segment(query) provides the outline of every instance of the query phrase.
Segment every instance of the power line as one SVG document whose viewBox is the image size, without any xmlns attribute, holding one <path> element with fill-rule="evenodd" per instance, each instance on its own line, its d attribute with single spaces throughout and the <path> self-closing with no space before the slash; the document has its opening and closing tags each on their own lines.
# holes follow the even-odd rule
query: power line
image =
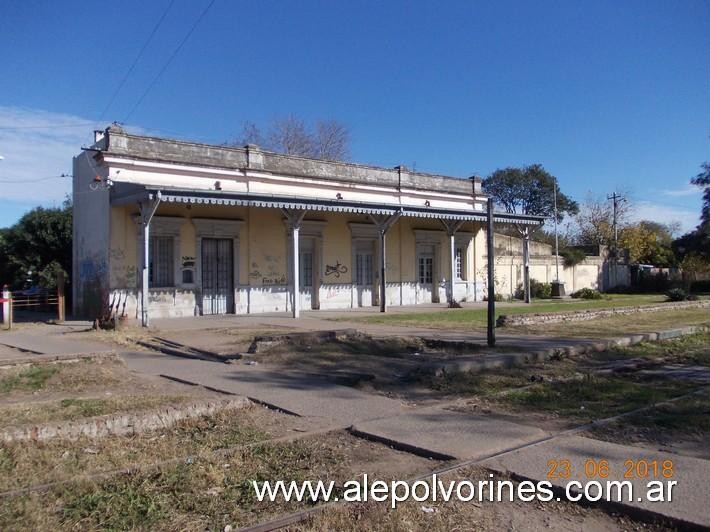
<svg viewBox="0 0 710 532">
<path fill-rule="evenodd" d="M 188 32 L 153 79 L 136 103 L 122 121 L 126 122 L 139 106 L 168 67 L 187 41 L 216 0 L 211 0 L 210 2 L 196 20 Z"/>
<path fill-rule="evenodd" d="M 150 43 L 165 19 L 168 13 L 171 9 L 175 1 L 176 0 L 171 0 L 167 7 L 163 12 L 161 16 L 155 25 L 126 73 L 117 87 L 114 91 L 107 104 L 99 117 L 100 122 L 104 117 L 115 100 L 118 94 L 123 87 Z"/>
<path fill-rule="evenodd" d="M 54 179 L 72 177 L 71 175 L 67 174 L 62 174 L 60 175 L 43 177 L 41 178 L 21 180 L 7 179 L 0 179 L 0 183 L 9 184 L 15 184 L 28 183 L 39 182 Z"/>
<path fill-rule="evenodd" d="M 0 126 L 0 130 L 10 130 L 33 129 L 51 129 L 68 128 L 79 127 L 94 126 L 99 122 L 97 121 L 93 122 L 73 123 L 62 124 L 40 125 L 16 126 Z"/>
</svg>

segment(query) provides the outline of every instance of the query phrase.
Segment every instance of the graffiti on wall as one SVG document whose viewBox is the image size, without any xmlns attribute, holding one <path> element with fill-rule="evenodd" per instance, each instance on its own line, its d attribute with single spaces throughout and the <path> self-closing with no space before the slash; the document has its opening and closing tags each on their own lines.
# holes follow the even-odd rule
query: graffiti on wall
<svg viewBox="0 0 710 532">
<path fill-rule="evenodd" d="M 261 265 L 254 260 L 251 264 L 251 270 L 248 276 L 255 281 L 254 282 L 269 286 L 278 285 L 283 285 L 287 284 L 287 279 L 286 275 L 282 273 L 281 268 L 282 267 L 280 258 L 272 255 L 264 255 L 264 264 Z"/>
<path fill-rule="evenodd" d="M 347 266 L 343 265 L 337 260 L 335 265 L 325 265 L 325 276 L 332 276 L 339 279 L 341 275 L 346 274 L 348 270 Z"/>
</svg>

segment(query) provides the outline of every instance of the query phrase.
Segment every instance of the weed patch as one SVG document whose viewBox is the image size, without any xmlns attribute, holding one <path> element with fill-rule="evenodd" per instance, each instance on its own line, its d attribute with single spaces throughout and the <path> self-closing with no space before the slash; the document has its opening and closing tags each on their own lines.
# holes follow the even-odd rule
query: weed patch
<svg viewBox="0 0 710 532">
<path fill-rule="evenodd" d="M 178 405 L 189 400 L 189 396 L 156 395 L 154 396 L 135 396 L 104 398 L 66 398 L 61 400 L 41 403 L 19 403 L 0 407 L 0 428 L 25 425 L 67 421 L 71 421 L 120 412 L 133 412 L 150 409 L 166 405 Z"/>
<path fill-rule="evenodd" d="M 89 417 L 98 416 L 104 414 L 106 403 L 104 400 L 94 399 L 72 399 L 70 398 L 61 400 L 60 403 L 61 408 L 66 409 L 67 414 L 72 417 Z"/>
<path fill-rule="evenodd" d="M 688 383 L 664 380 L 644 381 L 637 379 L 588 375 L 580 380 L 536 384 L 524 390 L 514 391 L 500 398 L 515 407 L 553 412 L 565 417 L 571 416 L 592 419 L 609 417 L 646 406 L 678 396 L 690 390 L 692 386 Z"/>
<path fill-rule="evenodd" d="M 17 390 L 28 391 L 36 391 L 42 389 L 46 384 L 49 379 L 59 372 L 59 366 L 46 365 L 34 365 L 14 372 L 0 379 L 0 393 L 9 393 Z"/>
<path fill-rule="evenodd" d="M 633 346 L 616 348 L 603 353 L 598 354 L 595 358 L 607 360 L 612 360 L 626 358 L 646 358 L 650 359 L 661 358 L 674 363 L 683 363 L 697 365 L 710 365 L 710 332 L 702 332 L 673 339 L 653 342 L 643 342 Z"/>
</svg>

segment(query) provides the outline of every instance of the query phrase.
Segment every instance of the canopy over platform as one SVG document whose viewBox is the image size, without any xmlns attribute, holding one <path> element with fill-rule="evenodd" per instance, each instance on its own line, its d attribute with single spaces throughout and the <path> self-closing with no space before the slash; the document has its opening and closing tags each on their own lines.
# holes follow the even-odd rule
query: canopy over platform
<svg viewBox="0 0 710 532">
<path fill-rule="evenodd" d="M 198 204 L 255 207 L 298 210 L 384 215 L 388 216 L 396 214 L 406 217 L 485 222 L 487 218 L 486 213 L 436 207 L 420 207 L 401 205 L 372 203 L 353 201 L 316 199 L 296 196 L 282 196 L 245 193 L 233 193 L 216 190 L 185 189 L 172 187 L 158 187 L 137 185 L 128 183 L 115 183 L 111 189 L 111 205 L 133 204 L 160 198 L 160 202 L 184 204 Z M 544 222 L 545 217 L 515 214 L 504 212 L 493 212 L 493 222 L 498 223 L 537 226 Z"/>
</svg>

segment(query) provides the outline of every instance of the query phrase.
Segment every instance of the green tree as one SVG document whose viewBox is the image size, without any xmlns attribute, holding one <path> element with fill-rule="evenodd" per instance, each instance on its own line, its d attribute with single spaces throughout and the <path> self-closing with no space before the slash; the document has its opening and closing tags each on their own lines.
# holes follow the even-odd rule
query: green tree
<svg viewBox="0 0 710 532">
<path fill-rule="evenodd" d="M 702 170 L 698 175 L 691 179 L 691 183 L 704 188 L 703 195 L 703 204 L 701 212 L 701 222 L 694 231 L 687 233 L 673 242 L 673 248 L 679 260 L 681 260 L 689 254 L 694 254 L 699 256 L 705 260 L 710 261 L 710 162 L 706 162 L 701 165 Z"/>
<path fill-rule="evenodd" d="M 671 246 L 672 242 L 671 229 L 662 224 L 646 220 L 624 227 L 620 232 L 619 239 L 620 247 L 628 250 L 630 262 L 636 264 L 650 264 L 661 267 L 668 267 L 677 263 Z"/>
<path fill-rule="evenodd" d="M 542 216 L 550 218 L 555 216 L 555 200 L 557 208 L 557 222 L 562 221 L 564 215 L 578 212 L 578 204 L 560 191 L 557 179 L 539 164 L 533 164 L 520 168 L 510 167 L 496 170 L 482 181 L 484 191 L 497 203 L 501 205 L 510 213 Z M 525 303 L 529 303 L 531 291 L 529 267 L 529 252 L 530 230 L 529 226 L 518 227 L 524 242 L 523 246 L 523 260 L 524 274 L 523 287 Z"/>
<path fill-rule="evenodd" d="M 48 208 L 38 207 L 28 212 L 13 226 L 0 232 L 0 259 L 2 280 L 0 282 L 16 289 L 26 284 L 29 276 L 32 282 L 50 288 L 54 288 L 57 273 L 62 270 L 67 278 L 71 270 L 72 248 L 72 206 L 68 200 L 62 208 Z"/>
<path fill-rule="evenodd" d="M 614 243 L 614 218 L 613 205 L 606 198 L 595 196 L 589 193 L 579 211 L 574 217 L 575 233 L 574 241 L 581 245 L 604 245 L 612 247 Z M 629 217 L 633 207 L 626 197 L 623 201 L 619 201 L 616 216 L 617 227 L 621 230 L 629 224 Z"/>
<path fill-rule="evenodd" d="M 691 181 L 691 183 L 704 188 L 703 195 L 703 204 L 701 212 L 701 223 L 700 227 L 704 227 L 706 231 L 710 229 L 710 162 L 706 162 L 701 165 L 702 171 L 695 177 Z"/>
<path fill-rule="evenodd" d="M 558 221 L 562 221 L 564 214 L 575 215 L 579 209 L 578 203 L 561 192 L 557 179 L 539 164 L 533 164 L 520 168 L 510 167 L 496 170 L 483 180 L 484 191 L 493 198 L 495 202 L 504 207 L 507 212 L 520 214 L 537 215 L 548 217 L 554 216 L 554 195 L 556 190 L 557 200 Z"/>
</svg>

